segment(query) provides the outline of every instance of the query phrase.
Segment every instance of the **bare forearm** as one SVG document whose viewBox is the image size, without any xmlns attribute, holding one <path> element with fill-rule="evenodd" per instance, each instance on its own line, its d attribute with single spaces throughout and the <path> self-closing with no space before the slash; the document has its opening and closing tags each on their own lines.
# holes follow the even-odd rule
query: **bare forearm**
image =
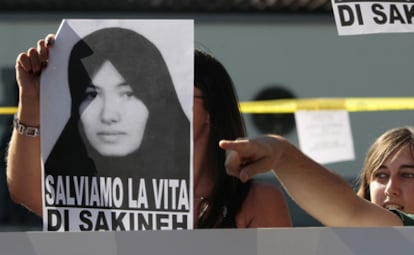
<svg viewBox="0 0 414 255">
<path fill-rule="evenodd" d="M 286 190 L 296 203 L 311 215 L 325 225 L 332 226 L 395 226 L 402 225 L 402 221 L 394 214 L 359 197 L 355 194 L 351 187 L 344 179 L 315 162 L 284 138 L 276 135 L 269 135 L 248 140 L 220 141 L 220 147 L 227 150 L 226 169 L 228 173 L 245 181 L 255 175 L 272 169 Z"/>
<path fill-rule="evenodd" d="M 41 169 L 40 146 L 40 136 L 34 137 L 20 134 L 14 129 L 9 145 L 7 161 L 7 180 L 11 196 L 14 201 L 22 204 L 38 214 L 42 215 Z M 43 69 L 47 67 L 49 56 L 49 48 L 53 45 L 55 36 L 51 33 L 44 39 L 40 39 L 35 47 L 31 47 L 25 52 L 20 53 L 17 57 L 15 66 L 16 74 L 16 79 L 19 89 L 19 102 L 17 116 L 21 124 L 31 127 L 40 127 L 40 75 Z"/>
<path fill-rule="evenodd" d="M 42 212 L 41 191 L 41 172 L 40 149 L 40 140 L 39 136 L 35 137 L 31 137 L 19 134 L 15 129 L 13 132 L 9 145 L 7 159 L 7 175 L 8 185 L 12 199 L 16 202 L 24 205 L 41 216 Z M 39 126 L 39 116 L 38 109 L 34 108 L 25 108 L 19 105 L 19 110 L 16 117 L 23 123 L 29 126 Z"/>
<path fill-rule="evenodd" d="M 10 142 L 7 160 L 7 179 L 11 197 L 17 203 L 21 203 L 41 216 L 41 176 L 40 153 L 40 145 L 39 138 L 24 137 L 18 134 L 14 131 Z"/>
<path fill-rule="evenodd" d="M 369 226 L 392 225 L 401 225 L 400 220 L 393 214 L 384 209 L 374 205 L 370 202 L 357 197 L 350 185 L 344 179 L 315 162 L 304 155 L 298 150 L 292 146 L 286 146 L 287 150 L 283 154 L 288 156 L 281 158 L 280 167 L 275 166 L 274 171 L 289 194 L 304 210 L 317 219 L 323 224 L 329 226 Z"/>
</svg>

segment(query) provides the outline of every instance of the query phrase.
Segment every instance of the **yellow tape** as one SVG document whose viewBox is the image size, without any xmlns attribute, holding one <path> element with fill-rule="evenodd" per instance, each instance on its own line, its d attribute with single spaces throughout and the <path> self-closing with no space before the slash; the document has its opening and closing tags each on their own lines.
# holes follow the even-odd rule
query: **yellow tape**
<svg viewBox="0 0 414 255">
<path fill-rule="evenodd" d="M 298 110 L 346 110 L 350 112 L 375 111 L 411 110 L 414 110 L 414 98 L 314 98 L 312 99 L 286 99 L 274 100 L 256 101 L 240 102 L 240 109 L 242 113 L 293 113 Z"/>
<path fill-rule="evenodd" d="M 0 115 L 8 115 L 15 114 L 17 111 L 17 107 L 0 107 Z"/>
<path fill-rule="evenodd" d="M 413 110 L 414 110 L 414 98 L 387 98 L 320 98 L 298 99 L 286 99 L 257 101 L 250 101 L 240 102 L 240 109 L 242 113 L 293 113 L 298 110 L 346 110 L 350 112 L 375 111 Z M 17 107 L 0 107 L 0 115 L 14 114 L 17 110 Z"/>
</svg>

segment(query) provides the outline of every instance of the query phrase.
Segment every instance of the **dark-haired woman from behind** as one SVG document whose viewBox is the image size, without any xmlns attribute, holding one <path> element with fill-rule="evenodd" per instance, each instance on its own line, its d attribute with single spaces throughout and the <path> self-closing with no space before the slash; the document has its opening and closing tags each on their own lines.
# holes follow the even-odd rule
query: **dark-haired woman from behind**
<svg viewBox="0 0 414 255">
<path fill-rule="evenodd" d="M 282 194 L 276 186 L 255 181 L 243 183 L 237 178 L 227 175 L 224 164 L 225 160 L 225 151 L 219 148 L 218 144 L 221 139 L 234 139 L 245 136 L 245 129 L 240 111 L 239 111 L 237 98 L 232 80 L 225 68 L 214 56 L 200 50 L 195 50 L 195 80 L 194 103 L 194 199 L 195 210 L 194 217 L 195 228 L 239 228 L 272 227 L 291 227 L 291 221 L 287 206 Z"/>
</svg>

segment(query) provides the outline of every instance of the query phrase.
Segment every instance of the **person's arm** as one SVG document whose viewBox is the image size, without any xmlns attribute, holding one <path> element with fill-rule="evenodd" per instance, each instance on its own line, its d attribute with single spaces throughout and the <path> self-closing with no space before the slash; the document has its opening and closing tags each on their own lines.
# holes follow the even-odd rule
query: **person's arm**
<svg viewBox="0 0 414 255">
<path fill-rule="evenodd" d="M 39 215 L 42 215 L 41 180 L 40 136 L 33 137 L 20 134 L 14 129 L 10 140 L 7 157 L 7 179 L 9 191 L 12 200 L 25 206 Z M 16 78 L 19 89 L 19 101 L 16 116 L 20 123 L 32 127 L 39 127 L 40 123 L 40 108 L 39 97 L 40 75 L 41 71 L 46 67 L 48 58 L 48 47 L 51 46 L 54 39 L 54 35 L 48 35 L 46 38 L 38 41 L 37 48 L 31 48 L 26 52 L 19 54 L 16 60 Z"/>
<path fill-rule="evenodd" d="M 401 219 L 393 213 L 357 196 L 347 182 L 339 176 L 320 165 L 305 155 L 292 144 L 282 137 L 271 135 L 249 140 L 223 141 L 219 144 L 222 149 L 228 150 L 226 165 L 228 173 L 239 178 L 244 182 L 256 174 L 266 172 L 272 169 L 277 177 L 294 201 L 312 216 L 325 225 L 330 226 L 398 226 L 402 225 Z"/>
</svg>

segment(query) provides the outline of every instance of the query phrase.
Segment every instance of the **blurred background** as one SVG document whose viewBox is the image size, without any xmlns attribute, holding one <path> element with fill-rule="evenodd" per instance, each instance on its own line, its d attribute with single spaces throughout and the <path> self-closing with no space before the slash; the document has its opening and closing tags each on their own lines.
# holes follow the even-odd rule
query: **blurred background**
<svg viewBox="0 0 414 255">
<path fill-rule="evenodd" d="M 140 0 L 0 0 L 0 106 L 17 106 L 17 89 L 14 70 L 15 60 L 18 54 L 35 45 L 38 39 L 45 37 L 49 33 L 55 33 L 62 19 L 81 18 L 185 19 L 195 19 L 195 46 L 208 51 L 217 57 L 225 66 L 234 80 L 240 101 L 287 98 L 342 97 L 413 97 L 414 72 L 412 67 L 414 35 L 409 33 L 403 34 L 379 34 L 338 37 L 330 2 L 325 0 Z M 353 185 L 362 166 L 366 151 L 375 138 L 389 128 L 413 124 L 413 112 L 409 111 L 351 112 L 350 117 L 356 156 L 355 160 L 326 165 L 348 180 Z M 10 201 L 6 183 L 4 160 L 0 160 L 0 231 L 28 231 L 41 230 L 41 219 L 22 207 Z M 244 114 L 249 136 L 255 136 L 267 133 L 278 133 L 285 136 L 294 143 L 298 144 L 293 114 Z M 295 205 L 286 195 L 294 225 L 300 227 L 321 225 Z M 1 158 L 4 158 L 11 129 L 12 115 L 0 115 Z M 257 178 L 280 185 L 273 176 L 266 174 Z"/>
</svg>

